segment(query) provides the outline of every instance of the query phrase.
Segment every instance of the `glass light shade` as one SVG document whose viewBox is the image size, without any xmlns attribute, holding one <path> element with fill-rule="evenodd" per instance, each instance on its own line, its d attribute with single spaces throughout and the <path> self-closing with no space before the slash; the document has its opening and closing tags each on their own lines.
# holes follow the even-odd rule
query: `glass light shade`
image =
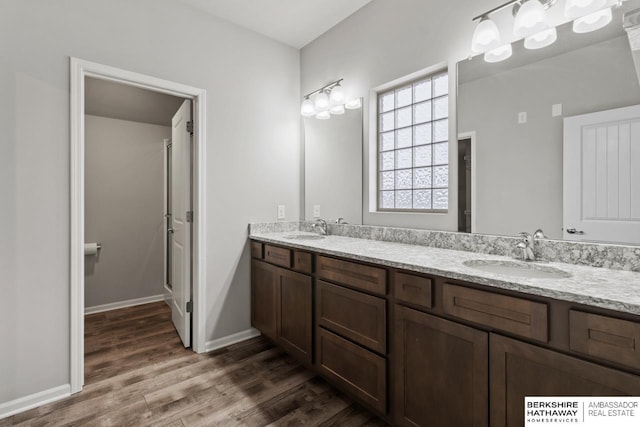
<svg viewBox="0 0 640 427">
<path fill-rule="evenodd" d="M 565 16 L 572 19 L 591 14 L 603 8 L 606 4 L 606 0 L 566 0 L 564 12 Z"/>
<path fill-rule="evenodd" d="M 332 88 L 329 99 L 330 99 L 330 104 L 333 106 L 346 103 L 345 102 L 346 96 L 344 89 L 339 85 L 341 84 L 338 84 Z"/>
<path fill-rule="evenodd" d="M 340 104 L 338 105 L 332 106 L 329 111 L 332 115 L 340 115 L 345 113 L 345 108 L 344 104 Z"/>
<path fill-rule="evenodd" d="M 486 52 L 484 55 L 484 59 L 486 62 L 493 63 L 499 62 L 508 59 L 512 54 L 512 48 L 511 44 L 507 44 L 499 47 Z"/>
<path fill-rule="evenodd" d="M 305 117 L 310 117 L 314 115 L 315 115 L 315 110 L 313 101 L 308 98 L 305 98 L 301 106 L 301 115 Z"/>
<path fill-rule="evenodd" d="M 473 53 L 481 53 L 497 47 L 500 45 L 500 34 L 497 25 L 492 20 L 483 18 L 476 28 L 473 35 L 471 49 Z"/>
<path fill-rule="evenodd" d="M 325 120 L 330 119 L 331 115 L 329 111 L 327 110 L 319 112 L 315 117 L 318 119 L 323 120 Z"/>
<path fill-rule="evenodd" d="M 315 96 L 314 101 L 314 107 L 317 112 L 328 110 L 330 103 L 328 95 L 324 92 L 320 92 Z"/>
<path fill-rule="evenodd" d="M 532 35 L 525 38 L 524 43 L 524 47 L 527 49 L 538 49 L 546 47 L 554 43 L 557 39 L 557 32 L 555 27 L 553 27 Z"/>
<path fill-rule="evenodd" d="M 612 21 L 612 13 L 611 8 L 606 8 L 591 14 L 582 17 L 574 20 L 573 25 L 573 31 L 576 33 L 585 33 L 597 30 L 604 27 Z"/>
<path fill-rule="evenodd" d="M 350 100 L 345 103 L 345 108 L 348 109 L 356 109 L 361 108 L 361 102 L 360 98 L 356 98 Z"/>
<path fill-rule="evenodd" d="M 540 32 L 546 29 L 550 26 L 546 12 L 539 0 L 529 0 L 521 6 L 515 18 L 513 33 L 518 37 L 526 37 Z"/>
</svg>

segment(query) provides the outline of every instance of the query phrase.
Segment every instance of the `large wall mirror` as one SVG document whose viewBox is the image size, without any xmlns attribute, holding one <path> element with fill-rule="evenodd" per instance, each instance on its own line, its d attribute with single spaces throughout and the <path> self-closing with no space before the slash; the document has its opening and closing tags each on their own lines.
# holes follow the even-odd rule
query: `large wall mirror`
<svg viewBox="0 0 640 427">
<path fill-rule="evenodd" d="M 349 224 L 362 224 L 362 159 L 363 129 L 362 108 L 357 109 L 347 109 L 343 115 L 332 115 L 329 120 L 321 120 L 313 118 L 304 118 L 305 170 L 305 220 L 312 221 L 319 218 L 334 222 L 340 218 Z"/>
<path fill-rule="evenodd" d="M 640 114 L 623 116 L 607 115 L 611 110 L 628 112 L 640 103 L 640 85 L 633 55 L 640 55 L 631 49 L 633 34 L 623 29 L 623 15 L 640 8 L 640 0 L 630 0 L 613 9 L 613 21 L 606 27 L 591 33 L 575 34 L 570 23 L 558 27 L 558 40 L 554 45 L 538 50 L 526 50 L 521 40 L 513 44 L 513 57 L 499 63 L 486 63 L 481 55 L 458 63 L 457 123 L 459 139 L 470 140 L 472 148 L 468 164 L 475 192 L 469 211 L 473 217 L 473 232 L 489 234 L 510 235 L 542 228 L 549 238 L 640 244 L 640 228 L 631 228 L 631 234 L 621 237 L 620 233 L 597 235 L 581 232 L 577 226 L 563 219 L 565 198 L 573 198 L 583 213 L 582 221 L 607 220 L 617 226 L 623 223 L 640 223 Z M 594 125 L 577 127 L 578 143 L 582 150 L 563 157 L 564 147 L 572 138 L 572 121 L 589 120 Z M 575 174 L 578 166 L 578 179 L 582 179 L 577 190 L 563 191 L 569 176 Z"/>
</svg>

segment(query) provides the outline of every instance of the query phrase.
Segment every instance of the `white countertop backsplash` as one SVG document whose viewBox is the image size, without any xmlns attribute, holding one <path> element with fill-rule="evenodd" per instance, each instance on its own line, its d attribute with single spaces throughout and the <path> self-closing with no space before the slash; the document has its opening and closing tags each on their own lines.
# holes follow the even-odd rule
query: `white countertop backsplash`
<svg viewBox="0 0 640 427">
<path fill-rule="evenodd" d="M 551 241 L 543 243 L 557 243 L 541 250 L 542 265 L 556 268 L 572 274 L 569 278 L 540 279 L 490 273 L 466 266 L 462 263 L 469 260 L 512 260 L 511 249 L 517 238 L 478 235 L 380 227 L 330 225 L 330 234 L 321 240 L 295 240 L 286 238 L 292 234 L 307 233 L 311 230 L 308 222 L 250 224 L 250 237 L 263 241 L 345 258 L 414 271 L 562 300 L 640 315 L 640 271 L 631 271 L 639 262 L 640 248 Z M 575 253 L 557 257 L 562 261 L 569 259 L 575 263 L 557 262 L 548 259 L 550 254 L 566 250 Z M 365 238 L 337 235 L 340 230 L 347 234 L 365 235 Z M 614 247 L 614 255 L 610 254 L 601 246 Z M 597 267 L 584 265 L 591 260 Z M 602 265 L 616 267 L 610 268 L 597 268 Z M 456 249 L 443 248 L 447 244 Z M 457 241 L 461 236 L 466 242 Z M 615 247 L 624 249 L 616 252 Z M 431 238 L 431 245 L 425 244 Z M 598 256 L 605 259 L 593 259 Z"/>
</svg>

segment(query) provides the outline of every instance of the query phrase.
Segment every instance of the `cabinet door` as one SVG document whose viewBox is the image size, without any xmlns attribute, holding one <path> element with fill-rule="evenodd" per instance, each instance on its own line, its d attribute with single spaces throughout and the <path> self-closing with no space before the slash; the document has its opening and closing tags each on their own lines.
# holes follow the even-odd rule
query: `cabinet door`
<svg viewBox="0 0 640 427">
<path fill-rule="evenodd" d="M 251 266 L 251 317 L 252 325 L 259 330 L 266 336 L 276 341 L 277 335 L 278 281 L 278 268 L 269 264 L 253 259 Z"/>
<path fill-rule="evenodd" d="M 458 427 L 488 425 L 488 334 L 481 331 L 404 307 L 395 305 L 394 345 L 394 409 L 396 423 L 401 426 Z"/>
<path fill-rule="evenodd" d="M 312 290 L 311 277 L 306 275 L 283 269 L 278 269 L 279 289 L 278 332 L 278 342 L 293 355 L 303 362 L 311 364 L 312 360 Z"/>
<path fill-rule="evenodd" d="M 524 397 L 529 396 L 603 396 L 640 395 L 640 377 L 605 367 L 546 349 L 493 334 L 491 334 L 490 343 L 491 352 L 490 357 L 491 369 L 490 388 L 491 400 L 491 426 L 524 426 Z"/>
</svg>

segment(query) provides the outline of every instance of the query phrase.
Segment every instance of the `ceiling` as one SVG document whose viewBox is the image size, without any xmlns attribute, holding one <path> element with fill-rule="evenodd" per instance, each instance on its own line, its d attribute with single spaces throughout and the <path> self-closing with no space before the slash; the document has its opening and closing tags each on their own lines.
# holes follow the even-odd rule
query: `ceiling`
<svg viewBox="0 0 640 427">
<path fill-rule="evenodd" d="M 119 83 L 87 77 L 85 83 L 85 114 L 152 124 L 171 126 L 171 119 L 184 100 L 178 97 Z"/>
<path fill-rule="evenodd" d="M 303 47 L 371 1 L 371 0 L 228 0 L 178 0 L 183 3 L 274 39 L 299 49 Z"/>
</svg>

